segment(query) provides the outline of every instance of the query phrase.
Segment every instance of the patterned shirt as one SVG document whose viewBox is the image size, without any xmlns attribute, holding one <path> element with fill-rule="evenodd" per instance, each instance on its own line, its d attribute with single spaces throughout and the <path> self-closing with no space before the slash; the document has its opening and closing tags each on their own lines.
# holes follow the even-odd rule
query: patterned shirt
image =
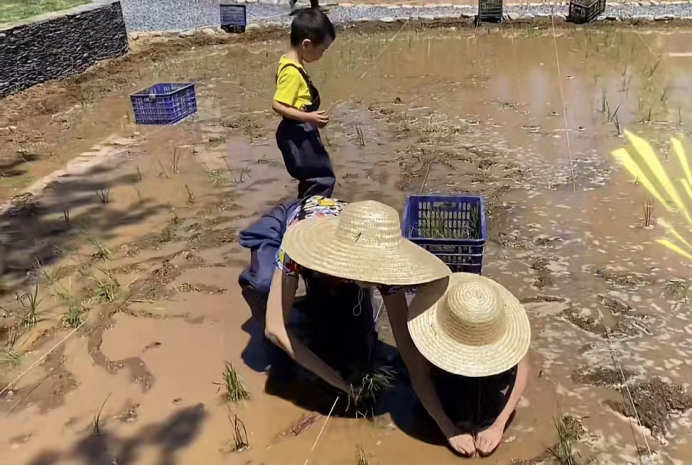
<svg viewBox="0 0 692 466">
<path fill-rule="evenodd" d="M 287 228 L 302 220 L 312 218 L 328 217 L 340 215 L 343 210 L 349 203 L 341 200 L 319 196 L 313 196 L 305 199 L 301 203 L 296 206 L 294 211 L 289 213 L 287 223 Z M 276 266 L 286 274 L 290 276 L 295 276 L 308 269 L 295 262 L 280 247 L 276 260 Z M 381 294 L 391 294 L 404 288 L 399 286 L 375 285 Z M 309 271 L 315 275 L 319 272 Z"/>
</svg>

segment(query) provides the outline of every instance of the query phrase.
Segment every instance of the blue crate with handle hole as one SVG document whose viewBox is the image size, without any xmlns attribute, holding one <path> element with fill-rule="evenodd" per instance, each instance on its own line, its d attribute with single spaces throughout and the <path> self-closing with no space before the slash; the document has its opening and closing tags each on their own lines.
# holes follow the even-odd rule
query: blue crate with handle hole
<svg viewBox="0 0 692 466">
<path fill-rule="evenodd" d="M 148 125 L 170 125 L 178 123 L 189 116 L 197 112 L 197 105 L 195 84 L 189 83 L 159 83 L 131 95 L 131 100 L 137 124 Z"/>
<path fill-rule="evenodd" d="M 487 225 L 484 200 L 482 196 L 411 195 L 406 199 L 403 217 L 403 236 L 427 250 L 442 260 L 454 272 L 482 273 L 484 246 L 487 239 Z"/>
<path fill-rule="evenodd" d="M 246 5 L 234 3 L 220 3 L 220 10 L 221 28 L 228 33 L 243 33 L 246 31 L 247 23 L 247 18 Z"/>
</svg>

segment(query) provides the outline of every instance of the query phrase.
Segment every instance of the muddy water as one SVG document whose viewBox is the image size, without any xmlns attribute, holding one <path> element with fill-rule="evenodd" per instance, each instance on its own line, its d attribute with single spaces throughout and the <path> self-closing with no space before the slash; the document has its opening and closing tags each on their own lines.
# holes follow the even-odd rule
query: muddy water
<svg viewBox="0 0 692 466">
<path fill-rule="evenodd" d="M 109 161 L 84 173 L 65 177 L 42 198 L 32 216 L 22 212 L 5 225 L 14 246 L 4 254 L 3 345 L 26 310 L 14 298 L 38 280 L 43 320 L 33 329 L 20 331 L 13 348 L 24 356 L 17 367 L 4 364 L 0 379 L 6 383 L 37 361 L 37 365 L 0 399 L 2 462 L 58 462 L 353 463 L 358 443 L 375 463 L 455 463 L 460 461 L 444 448 L 405 386 L 386 397 L 375 421 L 333 417 L 312 449 L 335 398 L 265 374 L 266 355 L 235 281 L 249 257 L 237 244 L 236 233 L 268 207 L 292 195 L 297 187 L 285 172 L 272 135 L 278 120 L 266 110 L 281 44 L 215 45 L 171 53 L 162 60 L 131 63 L 81 84 L 89 99 L 44 118 L 22 119 L 19 111 L 11 118 L 16 129 L 4 149 L 41 154 L 10 177 L 1 194 L 7 199 L 80 154 L 86 162 L 106 153 Z M 625 144 L 613 121 L 651 140 L 665 161 L 671 134 L 689 134 L 692 108 L 688 98 L 692 60 L 665 56 L 670 52 L 687 52 L 688 31 L 568 31 L 553 37 L 535 29 L 489 33 L 403 31 L 393 43 L 390 35 L 344 35 L 312 71 L 333 115 L 325 134 L 338 176 L 337 195 L 346 200 L 377 199 L 402 209 L 406 192 L 481 193 L 487 197 L 491 223 L 484 272 L 525 300 L 552 295 L 558 302 L 527 303 L 533 331 L 531 384 L 500 449 L 484 463 L 537 459 L 557 441 L 552 419 L 565 412 L 581 416 L 588 432 L 576 446 L 582 461 L 639 462 L 648 442 L 658 462 L 692 460 L 685 434 L 688 417 L 675 413 L 661 426 L 652 425 L 656 438 L 603 404 L 623 399 L 610 381 L 593 386 L 574 374 L 614 368 L 615 357 L 635 384 L 655 378 L 684 385 L 690 377 L 689 304 L 663 295 L 667 280 L 688 277 L 688 265 L 654 242 L 663 231 L 643 227 L 644 191 L 613 161 L 609 151 Z M 126 94 L 154 82 L 188 80 L 198 82 L 199 117 L 172 128 L 144 128 L 132 126 Z M 55 290 L 65 290 L 88 309 L 87 323 L 43 363 L 39 358 L 69 333 L 59 325 L 67 306 Z M 235 406 L 224 403 L 218 390 L 225 360 L 234 364 L 251 392 L 251 399 Z M 237 414 L 246 425 L 251 449 L 230 454 L 231 414 Z M 113 303 L 98 303 L 98 282 L 110 277 L 120 285 Z M 311 410 L 323 416 L 299 436 L 285 433 Z M 32 257 L 39 257 L 51 279 L 34 271 Z M 108 259 L 94 257 L 96 241 L 109 250 Z M 94 418 L 102 405 L 99 436 L 93 433 Z M 108 189 L 108 203 L 101 203 L 95 191 Z M 384 319 L 381 338 L 391 344 Z M 654 206 L 654 219 L 665 214 L 662 206 Z M 679 225 L 674 213 L 664 217 Z"/>
</svg>

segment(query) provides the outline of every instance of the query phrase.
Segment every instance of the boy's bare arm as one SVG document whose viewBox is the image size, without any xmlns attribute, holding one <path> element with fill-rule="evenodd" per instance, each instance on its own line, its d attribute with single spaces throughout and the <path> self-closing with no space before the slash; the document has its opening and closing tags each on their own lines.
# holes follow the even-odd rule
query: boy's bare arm
<svg viewBox="0 0 692 466">
<path fill-rule="evenodd" d="M 272 108 L 276 113 L 285 118 L 302 122 L 313 124 L 319 128 L 323 127 L 330 121 L 325 111 L 309 112 L 305 112 L 275 100 L 272 103 Z"/>
</svg>

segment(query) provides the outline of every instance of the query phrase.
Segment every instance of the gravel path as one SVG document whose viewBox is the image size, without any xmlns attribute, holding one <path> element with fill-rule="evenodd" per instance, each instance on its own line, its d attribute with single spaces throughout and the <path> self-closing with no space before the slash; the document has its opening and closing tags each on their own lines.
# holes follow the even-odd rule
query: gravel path
<svg viewBox="0 0 692 466">
<path fill-rule="evenodd" d="M 128 31 L 150 31 L 181 30 L 219 25 L 219 0 L 121 0 Z M 461 16 L 472 17 L 477 13 L 477 7 L 462 5 L 429 5 L 423 6 L 401 5 L 351 5 L 345 4 L 341 6 L 329 6 L 329 15 L 333 22 L 338 23 L 374 20 L 391 21 L 406 19 L 419 19 L 456 18 Z M 692 1 L 677 1 L 661 3 L 655 1 L 620 4 L 608 4 L 602 19 L 627 19 L 666 20 L 680 18 L 692 20 Z M 247 6 L 248 23 L 263 24 L 271 23 L 290 24 L 289 8 L 283 0 L 271 0 L 271 3 L 258 3 L 254 0 L 249 0 Z M 568 6 L 564 2 L 555 4 L 541 3 L 506 5 L 504 9 L 506 20 L 528 19 L 553 15 L 568 16 Z"/>
<path fill-rule="evenodd" d="M 438 6 L 413 7 L 409 6 L 395 6 L 361 5 L 349 7 L 330 7 L 329 15 L 334 23 L 365 21 L 371 20 L 392 21 L 406 19 L 422 19 L 457 18 L 461 16 L 472 17 L 477 14 L 477 7 L 461 5 L 449 6 L 442 5 Z M 638 18 L 652 20 L 662 20 L 679 18 L 692 19 L 692 2 L 680 2 L 660 4 L 643 3 L 617 4 L 608 5 L 601 19 L 628 19 Z M 506 19 L 528 19 L 553 15 L 568 16 L 569 5 L 557 4 L 525 4 L 523 5 L 506 5 L 504 11 Z M 248 4 L 248 22 L 260 24 L 270 22 L 290 23 L 290 17 L 286 16 L 287 7 L 265 4 Z"/>
<path fill-rule="evenodd" d="M 123 14 L 128 32 L 141 31 L 153 31 L 180 30 L 220 24 L 219 0 L 121 0 Z"/>
</svg>

